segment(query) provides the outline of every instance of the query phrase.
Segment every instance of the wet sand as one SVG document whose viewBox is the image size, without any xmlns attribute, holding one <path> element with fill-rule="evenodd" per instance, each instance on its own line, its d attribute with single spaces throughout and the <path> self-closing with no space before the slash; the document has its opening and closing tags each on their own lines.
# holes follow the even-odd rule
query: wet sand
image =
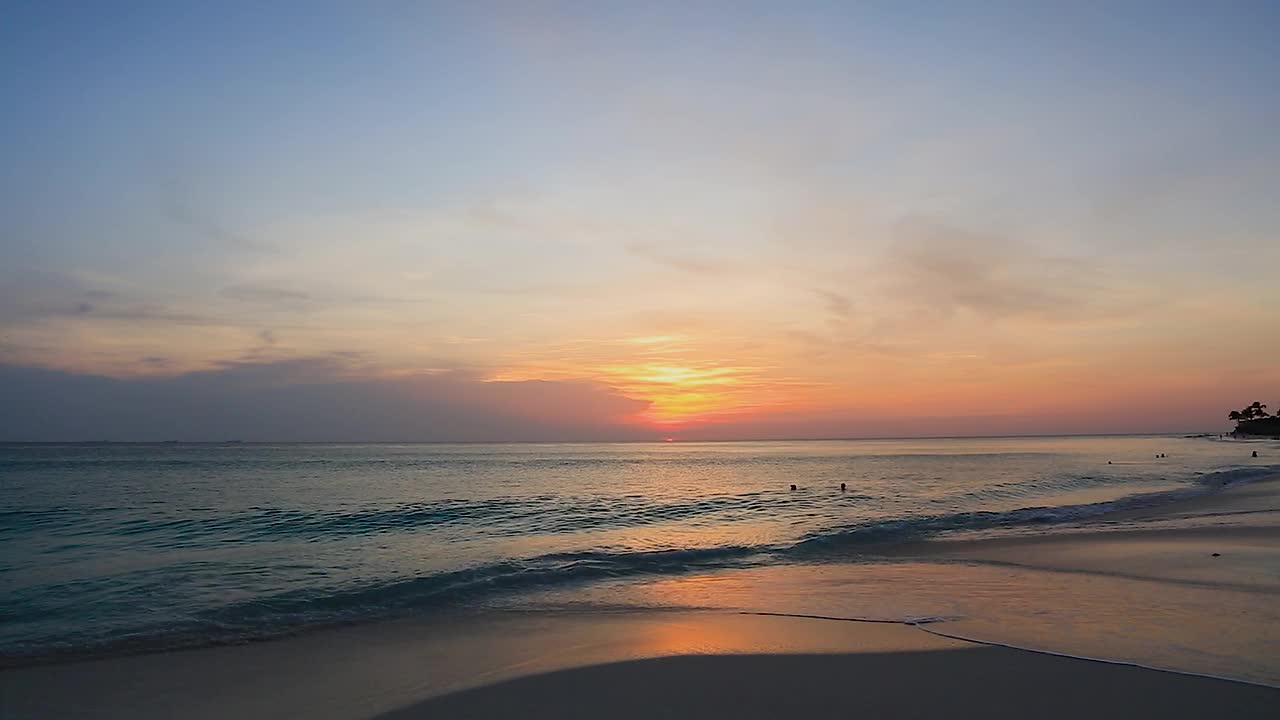
<svg viewBox="0 0 1280 720">
<path fill-rule="evenodd" d="M 969 643 L 936 637 L 906 626 L 716 612 L 669 611 L 568 614 L 497 612 L 430 622 L 408 620 L 319 632 L 280 641 L 6 670 L 0 673 L 0 718 L 306 718 L 313 720 L 367 718 L 460 690 L 570 668 L 665 656 L 781 655 L 939 651 L 971 647 Z"/>
<path fill-rule="evenodd" d="M 1103 515 L 1072 528 L 1054 528 L 1055 532 L 985 539 L 939 540 L 905 544 L 883 549 L 884 556 L 960 560 L 1032 568 L 1266 592 L 1280 592 L 1280 478 L 1270 478 L 1206 495 L 1151 507 Z"/>
<path fill-rule="evenodd" d="M 1280 706 L 1280 689 L 980 645 L 939 637 L 911 626 L 807 618 L 740 615 L 715 611 L 544 617 L 516 614 L 442 625 L 404 622 L 321 633 L 275 642 L 10 670 L 0 673 L 0 715 L 6 718 L 379 718 L 405 720 L 417 718 L 710 717 L 1048 717 L 1273 717 Z"/>
</svg>

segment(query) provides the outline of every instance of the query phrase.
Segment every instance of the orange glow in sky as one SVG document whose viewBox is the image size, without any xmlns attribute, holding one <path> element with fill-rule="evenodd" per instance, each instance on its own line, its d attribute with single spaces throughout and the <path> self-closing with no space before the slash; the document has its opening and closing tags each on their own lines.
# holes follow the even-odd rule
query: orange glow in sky
<svg viewBox="0 0 1280 720">
<path fill-rule="evenodd" d="M 236 39 L 171 53 L 161 38 L 117 57 L 69 42 L 65 54 L 17 42 L 12 66 L 33 89 L 0 138 L 13 191 L 0 216 L 0 384 L 5 399 L 41 377 L 68 396 L 5 404 L 24 434 L 33 408 L 55 414 L 41 439 L 115 437 L 114 408 L 144 408 L 180 385 L 192 402 L 228 405 L 206 417 L 262 422 L 261 437 L 648 439 L 1225 430 L 1225 413 L 1280 388 L 1280 217 L 1270 189 L 1280 186 L 1275 48 L 1269 4 L 1206 3 L 1203 21 L 1135 9 L 1083 14 L 1064 2 L 1027 14 L 967 9 L 904 19 L 871 3 L 829 3 L 801 12 L 754 13 L 703 8 L 542 8 L 531 16 L 407 7 L 398 22 L 368 22 L 358 3 L 315 15 L 317 38 L 358 26 L 349 53 L 327 53 L 307 35 L 266 33 L 232 17 L 207 36 Z M 93 23 L 37 12 L 41 23 Z"/>
</svg>

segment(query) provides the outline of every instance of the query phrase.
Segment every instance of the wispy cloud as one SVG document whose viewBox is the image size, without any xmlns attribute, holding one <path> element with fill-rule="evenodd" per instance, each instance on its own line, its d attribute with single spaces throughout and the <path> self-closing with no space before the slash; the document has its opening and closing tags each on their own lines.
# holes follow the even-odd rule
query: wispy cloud
<svg viewBox="0 0 1280 720">
<path fill-rule="evenodd" d="M 726 271 L 732 267 L 730 263 L 723 260 L 700 257 L 686 253 L 668 251 L 653 243 L 643 242 L 631 242 L 626 247 L 627 252 L 632 255 L 660 265 L 694 274 L 712 274 Z"/>
<path fill-rule="evenodd" d="M 308 292 L 287 288 L 248 284 L 236 284 L 227 286 L 221 289 L 220 294 L 225 297 L 235 300 L 272 305 L 283 304 L 291 306 L 297 306 L 305 304 L 312 299 Z"/>
<path fill-rule="evenodd" d="M 1157 290 L 1119 282 L 1102 262 L 1090 257 L 1074 257 L 1043 252 L 1030 242 L 963 229 L 927 220 L 913 219 L 904 222 L 880 267 L 882 287 L 893 301 L 917 311 L 920 320 L 945 319 L 963 311 L 992 320 L 1020 318 L 1046 322 L 1085 321 L 1130 314 L 1152 302 Z"/>
<path fill-rule="evenodd" d="M 819 289 L 815 289 L 814 292 L 822 301 L 827 312 L 839 319 L 846 320 L 852 316 L 853 312 L 853 305 L 850 299 L 843 294 L 827 290 Z"/>
<path fill-rule="evenodd" d="M 44 271 L 20 274 L 0 275 L 0 327 L 51 317 L 79 317 L 85 319 L 108 319 L 169 322 L 177 324 L 204 325 L 219 323 L 216 319 L 208 315 L 175 310 L 164 303 L 137 296 L 122 290 L 103 288 L 74 273 Z"/>
</svg>

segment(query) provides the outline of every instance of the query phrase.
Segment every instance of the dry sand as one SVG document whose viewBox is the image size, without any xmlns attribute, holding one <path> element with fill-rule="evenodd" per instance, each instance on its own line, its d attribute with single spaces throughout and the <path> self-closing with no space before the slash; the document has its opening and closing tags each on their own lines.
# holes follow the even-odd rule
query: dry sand
<svg viewBox="0 0 1280 720">
<path fill-rule="evenodd" d="M 596 666 L 513 680 L 493 686 L 437 698 L 382 716 L 380 720 L 407 720 L 457 718 L 505 718 L 531 714 L 549 718 L 807 718 L 1073 718 L 1275 718 L 1280 706 L 1280 690 L 997 648 L 883 654 L 674 657 Z"/>
</svg>

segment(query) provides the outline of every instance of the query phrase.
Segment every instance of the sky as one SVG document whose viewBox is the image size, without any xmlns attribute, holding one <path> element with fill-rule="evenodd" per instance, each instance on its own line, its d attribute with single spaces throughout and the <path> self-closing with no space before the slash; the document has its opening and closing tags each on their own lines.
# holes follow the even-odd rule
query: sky
<svg viewBox="0 0 1280 720">
<path fill-rule="evenodd" d="M 0 398 L 0 440 L 676 440 L 1227 430 L 1226 412 L 1255 400 L 1280 406 L 1280 8 L 1274 3 L 377 2 L 9 3 L 0 32 Z"/>
</svg>

